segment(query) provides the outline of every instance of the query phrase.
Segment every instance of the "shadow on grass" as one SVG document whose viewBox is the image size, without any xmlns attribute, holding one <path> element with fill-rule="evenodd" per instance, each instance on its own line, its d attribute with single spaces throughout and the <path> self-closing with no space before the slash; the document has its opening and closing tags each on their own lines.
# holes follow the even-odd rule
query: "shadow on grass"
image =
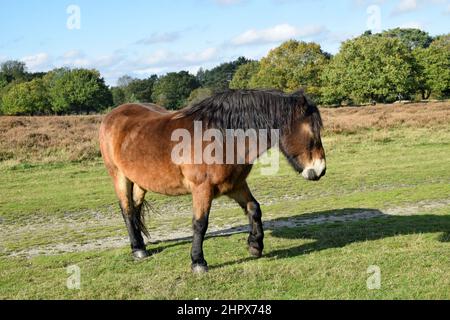
<svg viewBox="0 0 450 320">
<path fill-rule="evenodd" d="M 294 217 L 265 221 L 265 230 L 272 230 L 272 237 L 287 239 L 307 239 L 316 241 L 288 248 L 266 252 L 262 257 L 279 259 L 293 257 L 309 253 L 332 248 L 340 248 L 352 243 L 375 240 L 401 235 L 406 235 L 426 233 L 442 233 L 438 241 L 450 242 L 450 215 L 445 216 L 429 215 L 399 216 L 388 215 L 376 209 L 352 208 L 348 209 L 332 210 L 299 215 Z M 255 259 L 249 257 L 211 266 L 212 269 L 241 263 Z M 220 231 L 218 236 L 233 234 L 235 230 L 243 227 Z"/>
</svg>

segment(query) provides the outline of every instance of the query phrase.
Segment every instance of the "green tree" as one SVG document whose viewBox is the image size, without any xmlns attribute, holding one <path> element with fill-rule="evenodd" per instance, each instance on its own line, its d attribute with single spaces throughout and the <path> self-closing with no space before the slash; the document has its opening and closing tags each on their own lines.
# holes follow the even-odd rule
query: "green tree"
<svg viewBox="0 0 450 320">
<path fill-rule="evenodd" d="M 123 104 L 127 102 L 126 99 L 126 95 L 125 90 L 121 87 L 114 87 L 110 89 L 112 90 L 111 91 L 113 102 L 113 106 L 118 106 Z"/>
<path fill-rule="evenodd" d="M 52 103 L 52 109 L 56 114 L 67 113 L 97 112 L 112 105 L 112 95 L 109 89 L 105 84 L 98 71 L 94 70 L 80 69 L 58 69 L 49 73 L 45 78 L 49 88 L 49 93 Z"/>
<path fill-rule="evenodd" d="M 212 89 L 208 88 L 201 88 L 201 87 L 192 91 L 188 99 L 188 104 L 194 104 L 199 102 L 213 95 L 214 93 L 214 91 Z"/>
<path fill-rule="evenodd" d="M 450 96 L 450 34 L 436 38 L 428 48 L 418 48 L 414 50 L 414 54 L 418 72 L 418 80 L 417 78 L 418 87 L 423 99 L 428 99 L 432 94 L 438 98 L 445 98 Z"/>
<path fill-rule="evenodd" d="M 273 88 L 285 91 L 294 91 L 302 87 L 313 97 L 318 98 L 320 91 L 320 76 L 324 68 L 328 63 L 330 55 L 322 51 L 319 44 L 290 40 L 270 52 L 267 57 L 263 58 L 260 62 L 259 70 L 254 76 L 251 82 L 253 86 L 261 88 Z"/>
<path fill-rule="evenodd" d="M 50 101 L 45 83 L 42 79 L 35 79 L 29 82 L 17 83 L 11 86 L 7 92 L 2 97 L 2 113 L 8 115 L 26 115 L 49 114 L 51 110 Z"/>
<path fill-rule="evenodd" d="M 196 77 L 190 74 L 186 71 L 177 72 L 173 72 L 159 78 L 155 83 L 152 96 L 153 101 L 168 108 L 177 109 L 187 104 L 187 100 L 193 90 L 194 90 L 201 86 Z"/>
<path fill-rule="evenodd" d="M 27 69 L 25 63 L 20 61 L 10 60 L 9 61 L 3 62 L 0 66 L 0 78 L 3 78 L 8 83 L 10 83 L 14 81 L 22 82 L 27 80 Z"/>
<path fill-rule="evenodd" d="M 117 81 L 117 86 L 120 87 L 127 87 L 131 82 L 135 80 L 136 79 L 128 75 L 123 75 L 125 76 L 121 76 Z"/>
<path fill-rule="evenodd" d="M 361 103 L 374 101 L 381 102 L 392 102 L 398 99 L 404 99 L 410 97 L 416 90 L 415 74 L 413 69 L 414 61 L 412 54 L 407 46 L 397 38 L 374 36 L 369 35 L 350 40 L 343 43 L 340 51 L 331 61 L 322 74 L 322 95 L 323 103 L 329 104 L 340 103 L 346 99 L 356 103 Z"/>
<path fill-rule="evenodd" d="M 126 75 L 119 78 L 117 87 L 112 88 L 113 100 L 115 106 L 125 103 L 132 103 L 137 102 L 148 103 L 153 102 L 152 93 L 153 95 L 153 88 L 155 83 L 158 79 L 158 75 L 153 75 L 146 79 L 137 79 Z"/>
<path fill-rule="evenodd" d="M 260 66 L 258 61 L 251 61 L 251 62 L 241 65 L 237 70 L 230 84 L 230 89 L 250 89 L 255 87 L 253 84 L 255 75 L 259 72 L 259 68 Z"/>
<path fill-rule="evenodd" d="M 2 73 L 0 73 L 0 90 L 4 88 L 8 85 L 7 76 Z"/>
<path fill-rule="evenodd" d="M 152 76 L 146 79 L 135 79 L 129 83 L 125 90 L 127 97 L 131 98 L 132 94 L 138 102 L 149 103 L 153 101 L 152 99 L 153 87 L 158 78 L 157 74 Z"/>
<path fill-rule="evenodd" d="M 417 48 L 425 48 L 429 47 L 433 40 L 433 38 L 426 32 L 419 29 L 411 28 L 396 28 L 394 29 L 386 30 L 380 35 L 383 36 L 393 38 L 397 38 L 403 42 L 411 51 Z"/>
<path fill-rule="evenodd" d="M 236 60 L 231 62 L 224 63 L 210 70 L 206 70 L 200 69 L 197 75 L 197 79 L 202 87 L 210 88 L 215 91 L 221 91 L 225 90 L 229 88 L 230 81 L 232 80 L 235 73 L 239 67 L 250 62 L 251 61 L 244 57 L 240 57 Z"/>
</svg>

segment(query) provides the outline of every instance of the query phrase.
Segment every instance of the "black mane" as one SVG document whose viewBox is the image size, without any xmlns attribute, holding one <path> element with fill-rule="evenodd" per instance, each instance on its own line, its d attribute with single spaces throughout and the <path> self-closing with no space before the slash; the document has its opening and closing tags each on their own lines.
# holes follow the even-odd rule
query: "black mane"
<svg viewBox="0 0 450 320">
<path fill-rule="evenodd" d="M 196 121 L 203 121 L 210 127 L 216 128 L 221 130 L 232 129 L 279 129 L 282 131 L 289 131 L 293 123 L 310 114 L 313 118 L 313 132 L 319 132 L 322 125 L 320 114 L 316 106 L 304 95 L 303 91 L 299 91 L 292 94 L 287 94 L 280 91 L 270 90 L 229 90 L 227 91 L 218 93 L 180 111 L 183 116 L 190 116 Z"/>
</svg>

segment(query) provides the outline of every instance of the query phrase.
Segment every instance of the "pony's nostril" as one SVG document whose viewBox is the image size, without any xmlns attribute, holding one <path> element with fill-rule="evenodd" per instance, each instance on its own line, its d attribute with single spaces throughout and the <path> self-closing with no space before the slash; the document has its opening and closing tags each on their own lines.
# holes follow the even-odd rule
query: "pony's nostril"
<svg viewBox="0 0 450 320">
<path fill-rule="evenodd" d="M 321 177 L 325 176 L 326 172 L 326 167 L 322 172 L 320 176 Z"/>
</svg>

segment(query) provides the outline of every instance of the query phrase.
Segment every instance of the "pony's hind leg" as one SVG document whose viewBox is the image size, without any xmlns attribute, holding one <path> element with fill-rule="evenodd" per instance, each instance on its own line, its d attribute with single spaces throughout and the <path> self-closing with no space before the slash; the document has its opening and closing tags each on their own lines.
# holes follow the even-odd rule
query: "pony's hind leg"
<svg viewBox="0 0 450 320">
<path fill-rule="evenodd" d="M 115 177 L 114 181 L 116 193 L 119 199 L 119 203 L 121 208 L 123 217 L 128 231 L 133 256 L 137 259 L 143 259 L 149 256 L 149 255 L 146 249 L 142 233 L 147 233 L 143 221 L 143 217 L 141 217 L 143 200 L 146 192 L 134 184 L 122 174 L 118 173 Z"/>
<path fill-rule="evenodd" d="M 250 233 L 248 239 L 249 251 L 251 255 L 257 257 L 261 257 L 264 247 L 263 238 L 264 240 L 264 234 L 262 222 L 262 214 L 259 203 L 257 201 L 253 196 L 246 182 L 245 184 L 228 195 L 228 196 L 236 201 L 243 209 L 247 215 L 249 220 L 250 226 Z"/>
<path fill-rule="evenodd" d="M 200 186 L 196 186 L 192 191 L 193 207 L 194 214 L 192 222 L 193 226 L 193 235 L 191 253 L 191 257 L 192 263 L 191 268 L 194 273 L 203 273 L 208 271 L 207 263 L 204 257 L 203 248 L 203 242 L 207 230 L 210 210 L 213 198 L 213 194 L 211 186 L 204 184 Z"/>
</svg>

